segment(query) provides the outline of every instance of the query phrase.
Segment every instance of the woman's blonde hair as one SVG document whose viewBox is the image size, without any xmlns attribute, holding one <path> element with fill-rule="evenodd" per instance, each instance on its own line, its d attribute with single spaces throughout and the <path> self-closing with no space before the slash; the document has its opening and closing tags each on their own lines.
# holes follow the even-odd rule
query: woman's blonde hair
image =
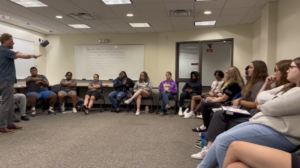
<svg viewBox="0 0 300 168">
<path fill-rule="evenodd" d="M 234 66 L 232 66 L 228 68 L 227 71 L 227 76 L 221 89 L 222 90 L 224 90 L 229 84 L 233 82 L 237 82 L 241 89 L 243 88 L 243 80 L 241 76 L 240 71 Z"/>
</svg>

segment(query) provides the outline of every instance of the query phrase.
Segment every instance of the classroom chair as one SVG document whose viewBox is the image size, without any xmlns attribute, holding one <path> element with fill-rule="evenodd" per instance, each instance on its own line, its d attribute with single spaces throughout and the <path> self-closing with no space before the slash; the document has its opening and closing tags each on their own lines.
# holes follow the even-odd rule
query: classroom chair
<svg viewBox="0 0 300 168">
<path fill-rule="evenodd" d="M 150 109 L 151 107 L 151 112 L 154 112 L 153 105 L 154 107 L 154 99 L 152 93 L 148 96 L 150 97 L 140 99 L 143 100 L 150 100 L 152 103 Z M 136 107 L 136 99 L 135 99 L 131 102 L 135 102 L 133 103 L 134 105 L 134 109 L 137 110 Z"/>
</svg>

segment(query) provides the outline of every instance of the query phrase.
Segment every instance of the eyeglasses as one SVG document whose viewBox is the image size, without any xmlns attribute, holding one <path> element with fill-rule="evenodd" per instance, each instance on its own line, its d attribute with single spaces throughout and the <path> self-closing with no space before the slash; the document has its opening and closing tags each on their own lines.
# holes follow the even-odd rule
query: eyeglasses
<svg viewBox="0 0 300 168">
<path fill-rule="evenodd" d="M 280 70 L 275 68 L 274 71 L 274 73 L 276 73 L 280 71 Z"/>
<path fill-rule="evenodd" d="M 298 66 L 290 66 L 289 69 L 292 70 L 290 69 L 298 68 Z"/>
</svg>

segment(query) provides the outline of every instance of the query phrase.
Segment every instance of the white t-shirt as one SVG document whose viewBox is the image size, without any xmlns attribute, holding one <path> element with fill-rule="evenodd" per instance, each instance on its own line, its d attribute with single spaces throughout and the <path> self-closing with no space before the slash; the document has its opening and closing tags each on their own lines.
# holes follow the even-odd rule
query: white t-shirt
<svg viewBox="0 0 300 168">
<path fill-rule="evenodd" d="M 212 92 L 214 93 L 218 93 L 222 91 L 220 91 L 222 84 L 225 82 L 223 81 L 214 81 L 212 84 L 211 89 L 212 87 Z"/>
</svg>

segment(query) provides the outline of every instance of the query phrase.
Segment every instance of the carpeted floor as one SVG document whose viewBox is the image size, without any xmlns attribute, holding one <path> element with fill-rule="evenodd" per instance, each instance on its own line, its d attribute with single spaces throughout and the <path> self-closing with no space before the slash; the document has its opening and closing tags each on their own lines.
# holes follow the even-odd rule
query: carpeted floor
<svg viewBox="0 0 300 168">
<path fill-rule="evenodd" d="M 40 112 L 38 116 L 27 122 L 23 121 L 16 124 L 24 127 L 24 129 L 11 134 L 0 134 L 0 167 L 13 168 L 37 168 L 41 167 L 62 168 L 70 167 L 106 168 L 194 168 L 198 165 L 200 161 L 191 159 L 189 155 L 199 152 L 199 149 L 193 146 L 198 138 L 198 134 L 191 131 L 190 129 L 203 123 L 201 119 L 184 119 L 176 115 L 161 116 L 154 114 L 142 114 L 136 117 L 132 111 L 131 113 L 123 112 L 118 114 L 109 112 L 104 112 L 92 111 L 89 115 L 85 115 L 81 112 L 74 114 L 58 114 L 55 116 L 49 116 L 44 113 Z"/>
</svg>

